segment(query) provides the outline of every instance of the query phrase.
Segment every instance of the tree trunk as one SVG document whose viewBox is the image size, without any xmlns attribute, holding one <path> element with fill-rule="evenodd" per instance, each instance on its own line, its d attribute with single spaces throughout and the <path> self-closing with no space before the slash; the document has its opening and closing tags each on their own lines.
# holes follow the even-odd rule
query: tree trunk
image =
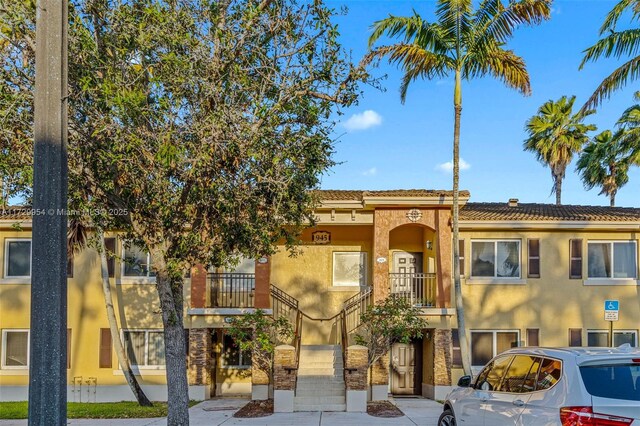
<svg viewBox="0 0 640 426">
<path fill-rule="evenodd" d="M 455 303 L 462 362 L 465 375 L 471 375 L 471 369 L 469 345 L 467 338 L 464 316 L 464 309 L 461 286 L 459 262 L 460 255 L 459 250 L 459 152 L 460 124 L 462 107 L 461 84 L 461 75 L 458 69 L 455 76 L 454 103 L 454 110 L 455 114 L 454 121 L 453 162 L 453 216 L 452 220 L 453 228 L 453 262 Z"/>
<path fill-rule="evenodd" d="M 124 376 L 140 406 L 150 407 L 152 404 L 141 388 L 131 368 L 129 360 L 125 351 L 121 340 L 114 309 L 113 302 L 108 273 L 108 266 L 105 242 L 104 241 L 104 234 L 100 231 L 101 268 L 103 292 L 112 341 L 120 367 L 121 366 Z"/>
<path fill-rule="evenodd" d="M 168 393 L 168 411 L 167 426 L 189 426 L 188 404 L 189 400 L 187 374 L 187 367 L 185 349 L 185 340 L 183 322 L 183 287 L 182 282 L 173 281 L 167 267 L 162 250 L 150 248 L 151 255 L 154 260 L 154 267 L 156 274 L 156 285 L 160 301 L 164 330 L 165 346 L 166 374 Z"/>
<path fill-rule="evenodd" d="M 610 195 L 610 207 L 615 207 L 615 202 L 616 192 L 618 191 L 612 191 Z"/>
<path fill-rule="evenodd" d="M 554 189 L 556 196 L 556 205 L 561 205 L 561 201 L 562 185 L 563 176 L 558 174 L 554 174 Z"/>
</svg>

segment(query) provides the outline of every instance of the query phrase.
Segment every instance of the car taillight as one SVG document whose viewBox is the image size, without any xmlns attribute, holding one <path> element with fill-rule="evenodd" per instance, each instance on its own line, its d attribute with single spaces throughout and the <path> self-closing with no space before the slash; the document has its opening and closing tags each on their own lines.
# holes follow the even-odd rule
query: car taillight
<svg viewBox="0 0 640 426">
<path fill-rule="evenodd" d="M 633 419 L 597 413 L 593 413 L 592 407 L 588 406 L 578 406 L 576 407 L 562 407 L 560 410 L 560 418 L 562 426 L 621 426 L 630 425 L 633 421 Z"/>
</svg>

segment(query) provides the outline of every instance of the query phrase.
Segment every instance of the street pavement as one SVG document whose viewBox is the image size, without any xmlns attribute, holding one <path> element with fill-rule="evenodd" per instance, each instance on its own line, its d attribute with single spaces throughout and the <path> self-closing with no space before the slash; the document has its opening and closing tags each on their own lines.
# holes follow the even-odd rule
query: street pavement
<svg viewBox="0 0 640 426">
<path fill-rule="evenodd" d="M 195 426 L 241 425 L 250 426 L 344 426 L 362 425 L 373 426 L 389 425 L 398 426 L 409 426 L 418 425 L 425 426 L 436 425 L 439 416 L 442 411 L 442 405 L 432 400 L 421 398 L 396 398 L 392 401 L 404 412 L 405 416 L 394 418 L 384 418 L 374 417 L 364 413 L 328 412 L 312 412 L 278 413 L 265 417 L 248 419 L 234 418 L 233 413 L 249 401 L 244 398 L 220 398 L 205 401 L 190 408 L 190 425 Z M 99 426 L 161 426 L 166 425 L 166 419 L 158 418 L 154 419 L 82 420 L 68 420 L 68 425 Z M 0 420 L 0 426 L 23 426 L 27 424 L 27 420 Z"/>
</svg>

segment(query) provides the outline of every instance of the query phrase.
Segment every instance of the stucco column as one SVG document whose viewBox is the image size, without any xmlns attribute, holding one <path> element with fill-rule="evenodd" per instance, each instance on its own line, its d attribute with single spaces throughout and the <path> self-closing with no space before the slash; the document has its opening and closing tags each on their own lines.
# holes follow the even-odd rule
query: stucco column
<svg viewBox="0 0 640 426">
<path fill-rule="evenodd" d="M 390 355 L 388 351 L 387 353 L 376 361 L 371 367 L 371 400 L 375 401 L 378 400 L 388 400 L 389 372 Z"/>
<path fill-rule="evenodd" d="M 373 261 L 373 288 L 374 302 L 385 300 L 389 293 L 389 217 L 376 210 L 374 214 L 374 224 Z M 378 259 L 385 259 L 385 262 L 378 262 Z"/>
<path fill-rule="evenodd" d="M 202 308 L 206 307 L 207 285 L 207 274 L 205 269 L 202 264 L 198 264 L 191 268 L 191 308 Z"/>
<path fill-rule="evenodd" d="M 436 220 L 436 236 L 437 240 L 436 249 L 436 260 L 437 264 L 436 273 L 437 280 L 436 287 L 436 306 L 440 308 L 447 308 L 451 306 L 452 269 L 452 231 L 449 222 L 451 215 L 449 210 L 441 209 L 437 211 Z"/>
<path fill-rule="evenodd" d="M 435 329 L 434 334 L 434 386 L 451 386 L 452 351 L 452 333 L 450 329 Z"/>
<path fill-rule="evenodd" d="M 270 264 L 271 266 L 270 258 L 266 257 L 256 260 L 255 267 L 255 291 L 254 308 L 270 309 Z"/>
<path fill-rule="evenodd" d="M 189 385 L 209 385 L 211 382 L 211 353 L 212 345 L 211 330 L 205 328 L 189 329 L 189 346 L 188 369 L 188 375 Z"/>
</svg>

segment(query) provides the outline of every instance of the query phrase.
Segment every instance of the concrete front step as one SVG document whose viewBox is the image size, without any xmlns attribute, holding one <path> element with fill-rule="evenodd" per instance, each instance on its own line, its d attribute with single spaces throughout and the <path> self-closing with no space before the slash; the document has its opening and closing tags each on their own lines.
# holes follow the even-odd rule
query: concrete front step
<svg viewBox="0 0 640 426">
<path fill-rule="evenodd" d="M 321 398 L 310 396 L 297 396 L 297 394 L 294 398 L 294 407 L 296 404 L 302 406 L 318 404 L 319 405 L 326 405 L 345 404 L 345 396 L 326 396 Z"/>
<path fill-rule="evenodd" d="M 306 381 L 298 379 L 297 386 L 296 390 L 344 390 L 345 386 L 344 382 L 341 380 L 320 380 Z"/>
<path fill-rule="evenodd" d="M 343 388 L 338 390 L 326 389 L 328 390 L 320 389 L 313 390 L 311 389 L 297 389 L 295 393 L 295 398 L 305 398 L 307 397 L 315 399 L 314 403 L 320 400 L 325 401 L 326 398 L 337 397 L 343 398 L 343 403 L 346 396 L 346 390 Z"/>
<path fill-rule="evenodd" d="M 322 376 L 343 377 L 343 368 L 338 369 L 328 368 L 307 368 L 303 367 L 298 369 L 298 376 Z"/>
<path fill-rule="evenodd" d="M 320 411 L 333 412 L 346 412 L 346 404 L 311 404 L 307 405 L 297 404 L 296 405 L 294 401 L 294 412 L 303 412 L 307 411 L 314 412 Z"/>
</svg>

